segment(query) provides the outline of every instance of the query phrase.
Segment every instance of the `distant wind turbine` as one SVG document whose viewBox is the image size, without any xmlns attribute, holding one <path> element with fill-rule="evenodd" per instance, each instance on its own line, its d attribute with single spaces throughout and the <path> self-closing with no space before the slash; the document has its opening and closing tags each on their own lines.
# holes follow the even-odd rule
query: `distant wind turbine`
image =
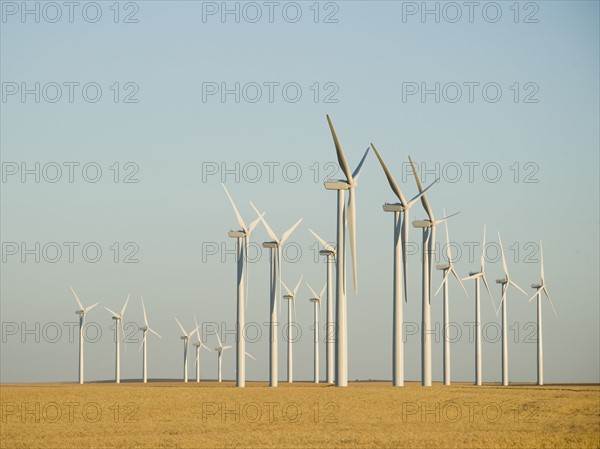
<svg viewBox="0 0 600 449">
<path fill-rule="evenodd" d="M 149 331 L 157 336 L 162 339 L 162 337 L 153 329 L 149 326 L 143 298 L 141 296 L 141 301 L 143 310 L 144 322 L 144 326 L 139 328 L 143 333 L 142 345 L 141 345 L 140 349 L 143 348 L 143 383 L 147 383 L 147 332 Z"/>
<path fill-rule="evenodd" d="M 321 312 L 321 300 L 327 284 L 325 284 L 319 294 L 306 282 L 305 282 L 307 286 L 310 290 L 313 296 L 309 299 L 314 305 L 314 324 L 313 322 L 314 330 L 314 372 L 313 379 L 314 383 L 319 383 L 319 324 Z"/>
<path fill-rule="evenodd" d="M 247 304 L 247 296 L 249 272 L 248 271 L 248 251 L 251 233 L 258 224 L 263 214 L 259 214 L 259 218 L 256 219 L 247 227 L 239 212 L 232 197 L 223 183 L 222 185 L 232 205 L 237 220 L 241 230 L 237 231 L 229 231 L 229 237 L 237 239 L 237 308 L 236 331 L 236 387 L 245 387 L 245 333 L 245 308 Z M 246 296 L 246 305 L 244 302 L 244 296 Z M 246 279 L 244 286 L 244 277 Z"/>
<path fill-rule="evenodd" d="M 218 332 L 216 334 L 218 341 L 218 346 L 214 349 L 217 351 L 218 359 L 218 382 L 221 383 L 222 381 L 222 358 L 223 352 L 227 349 L 231 348 L 233 346 L 223 346 L 223 345 L 220 339 Z"/>
<path fill-rule="evenodd" d="M 295 299 L 300 285 L 303 277 L 303 275 L 301 275 L 300 279 L 293 290 L 290 290 L 284 282 L 282 281 L 283 286 L 288 294 L 284 295 L 284 299 L 288 300 L 288 325 L 287 348 L 287 382 L 292 383 L 293 381 L 293 355 L 292 353 L 293 343 L 291 335 L 291 327 L 293 322 L 292 313 L 292 306 L 295 316 Z"/>
<path fill-rule="evenodd" d="M 200 339 L 200 333 L 198 330 L 196 333 L 197 341 L 192 344 L 195 348 L 195 362 L 196 378 L 196 382 L 200 382 L 200 349 L 204 348 L 211 352 L 213 351 L 203 344 Z M 197 322 L 196 316 L 194 314 L 194 320 L 196 325 L 196 329 L 199 329 L 200 327 Z"/>
<path fill-rule="evenodd" d="M 85 324 L 85 315 L 95 307 L 98 303 L 92 305 L 87 307 L 87 308 L 83 306 L 80 300 L 71 285 L 70 288 L 74 295 L 76 300 L 79 307 L 75 314 L 79 315 L 79 365 L 78 380 L 80 384 L 84 384 L 84 349 L 83 351 L 84 339 L 83 328 Z"/>
<path fill-rule="evenodd" d="M 115 376 L 115 382 L 120 384 L 120 346 L 119 325 L 124 336 L 124 331 L 123 322 L 125 310 L 127 306 L 130 297 L 129 293 L 124 304 L 119 314 L 106 307 L 105 308 L 112 316 L 112 318 L 115 322 L 115 333 L 116 353 Z M 124 345 L 126 350 L 125 342 L 124 340 Z"/>
<path fill-rule="evenodd" d="M 393 324 L 392 357 L 392 380 L 393 386 L 404 386 L 404 358 L 402 329 L 403 323 L 402 284 L 404 284 L 404 300 L 408 302 L 407 281 L 407 245 L 410 225 L 409 214 L 411 208 L 437 180 L 409 201 L 406 200 L 383 159 L 373 144 L 371 144 L 383 170 L 390 186 L 400 203 L 384 203 L 383 208 L 384 212 L 394 212 L 394 241 L 393 264 L 394 268 L 393 287 L 393 312 L 392 316 Z M 403 219 L 400 218 L 403 213 Z"/>
<path fill-rule="evenodd" d="M 329 180 L 324 183 L 325 189 L 337 191 L 337 240 L 336 249 L 337 253 L 336 264 L 336 318 L 335 385 L 344 387 L 348 385 L 348 351 L 346 272 L 346 258 L 345 254 L 346 222 L 348 227 L 353 273 L 354 289 L 357 293 L 356 227 L 356 199 L 355 190 L 361 170 L 370 148 L 366 150 L 355 171 L 351 172 L 329 115 L 326 115 L 336 151 L 338 162 L 346 178 L 341 180 Z M 349 198 L 347 209 L 345 202 L 345 190 L 349 191 Z"/>
<path fill-rule="evenodd" d="M 541 264 L 541 281 L 537 284 L 531 284 L 531 287 L 536 290 L 536 291 L 529 301 L 537 297 L 537 385 L 544 385 L 543 364 L 542 339 L 542 290 L 550 304 L 554 312 L 555 316 L 557 316 L 556 311 L 548 292 L 545 280 L 544 269 L 543 250 L 542 243 L 540 240 Z"/>
<path fill-rule="evenodd" d="M 502 294 L 501 301 L 499 306 L 502 310 L 502 385 L 507 386 L 509 382 L 508 377 L 508 334 L 507 311 L 507 303 L 506 296 L 508 288 L 512 285 L 525 295 L 527 295 L 527 293 L 513 281 L 510 279 L 504 254 L 500 233 L 498 235 L 501 251 L 501 255 L 504 275 L 505 277 L 501 279 L 497 279 L 496 283 L 501 284 L 502 288 Z M 500 309 L 498 309 L 495 314 L 498 315 Z"/>
<path fill-rule="evenodd" d="M 183 382 L 188 382 L 188 348 L 189 340 L 194 334 L 198 332 L 198 327 L 188 333 L 176 317 L 175 319 L 180 328 L 182 332 L 182 336 L 180 337 L 183 341 L 184 345 L 183 373 Z"/>
<path fill-rule="evenodd" d="M 443 271 L 443 279 L 441 284 L 435 294 L 436 296 L 443 287 L 443 318 L 444 322 L 443 329 L 444 346 L 443 355 L 443 381 L 444 385 L 451 385 L 450 364 L 450 348 L 449 325 L 449 293 L 448 289 L 449 275 L 451 272 L 460 284 L 467 296 L 469 296 L 462 282 L 455 269 L 451 255 L 449 235 L 447 222 L 445 222 L 446 240 L 446 255 L 447 263 L 445 264 L 437 265 L 436 268 Z"/>
<path fill-rule="evenodd" d="M 280 297 L 280 308 L 281 306 L 281 249 L 286 240 L 290 237 L 302 220 L 301 218 L 278 238 L 277 236 L 264 218 L 264 214 L 260 213 L 253 203 L 250 203 L 262 222 L 264 227 L 272 241 L 263 242 L 262 247 L 270 249 L 270 308 L 269 351 L 269 386 L 273 387 L 277 387 L 278 383 L 278 353 L 277 314 L 277 305 L 276 298 L 278 290 Z M 278 289 L 277 283 L 280 284 Z"/>
<path fill-rule="evenodd" d="M 335 248 L 324 240 L 311 229 L 309 229 L 312 235 L 320 242 L 323 247 L 319 252 L 320 255 L 325 256 L 326 264 L 326 283 L 327 289 L 326 312 L 326 383 L 334 383 L 334 358 L 335 328 L 333 312 L 333 292 L 332 269 L 332 264 L 336 254 Z"/>
<path fill-rule="evenodd" d="M 482 333 L 481 316 L 480 293 L 480 280 L 484 281 L 483 282 L 489 297 L 494 311 L 496 310 L 495 304 L 485 276 L 486 227 L 484 224 L 483 234 L 482 251 L 480 261 L 480 271 L 470 272 L 468 277 L 463 278 L 462 280 L 475 280 L 475 384 L 481 386 L 482 384 Z"/>
</svg>

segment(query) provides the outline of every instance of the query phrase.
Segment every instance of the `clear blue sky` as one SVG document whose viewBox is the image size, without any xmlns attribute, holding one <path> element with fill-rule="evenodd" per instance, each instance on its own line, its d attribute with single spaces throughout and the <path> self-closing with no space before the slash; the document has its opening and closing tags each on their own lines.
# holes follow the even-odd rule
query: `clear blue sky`
<svg viewBox="0 0 600 449">
<path fill-rule="evenodd" d="M 111 309 L 120 308 L 129 291 L 132 296 L 125 321 L 141 323 L 140 294 L 144 296 L 151 324 L 164 338 L 150 340 L 150 377 L 180 377 L 181 348 L 175 316 L 191 328 L 194 312 L 204 322 L 225 323 L 231 331 L 235 320 L 235 268 L 232 256 L 202 254 L 215 245 L 234 248 L 226 232 L 238 226 L 220 184 L 223 167 L 234 171 L 224 178 L 247 221 L 255 217 L 247 201 L 254 201 L 278 233 L 303 216 L 304 221 L 290 240 L 303 250 L 301 258 L 284 266 L 285 283 L 293 284 L 302 272 L 315 289 L 324 283 L 325 265 L 316 262 L 309 226 L 331 241 L 335 231 L 335 194 L 322 188 L 336 157 L 324 114 L 331 115 L 350 164 L 354 166 L 371 141 L 378 147 L 407 197 L 417 193 L 413 178 L 403 174 L 409 153 L 427 172 L 425 182 L 442 179 L 428 197 L 436 213 L 463 211 L 450 222 L 450 237 L 463 251 L 456 268 L 464 275 L 477 268 L 483 224 L 487 224 L 489 241 L 496 242 L 500 230 L 514 280 L 529 292 L 540 275 L 536 242 L 543 239 L 547 284 L 559 317 L 544 303 L 545 376 L 547 382 L 599 382 L 599 364 L 599 7 L 597 2 L 539 2 L 510 9 L 512 2 L 500 3 L 501 18 L 492 24 L 497 10 L 461 9 L 461 19 L 451 24 L 457 11 L 441 3 L 439 24 L 433 15 L 408 14 L 422 2 L 339 2 L 319 5 L 318 24 L 312 2 L 298 3 L 302 16 L 294 24 L 295 6 L 282 2 L 269 22 L 269 8 L 259 1 L 262 17 L 253 24 L 256 11 L 240 3 L 239 24 L 234 15 L 206 14 L 221 3 L 147 1 L 120 8 L 117 24 L 111 2 L 100 2 L 102 17 L 94 24 L 94 9 L 75 10 L 70 24 L 67 6 L 55 24 L 56 11 L 40 5 L 39 24 L 32 13 L 21 17 L 21 3 L 4 2 L 0 37 L 2 94 L 0 132 L 2 166 L 1 221 L 3 249 L 1 296 L 2 333 L 1 382 L 74 381 L 77 373 L 77 344 L 69 342 L 66 322 L 74 322 L 76 304 L 67 286 L 73 285 L 86 305 L 97 301 Z M 395 199 L 373 154 L 366 161 L 357 192 L 359 293 L 349 293 L 349 379 L 391 378 L 391 295 L 392 219 L 380 206 Z M 535 304 L 513 289 L 509 295 L 511 381 L 535 381 L 535 345 L 529 337 L 536 317 Z M 251 283 L 247 319 L 261 324 L 264 337 L 247 348 L 258 360 L 247 362 L 249 379 L 267 379 L 268 262 L 266 253 L 250 267 Z M 472 381 L 474 348 L 464 323 L 473 321 L 473 283 L 467 284 L 469 299 L 454 282 L 451 287 L 451 320 L 461 324 L 464 335 L 453 347 L 453 379 Z M 86 377 L 91 380 L 112 378 L 114 353 L 109 314 L 100 306 L 88 315 L 104 329 L 101 340 L 86 345 Z M 296 378 L 312 377 L 311 306 L 307 289 L 302 286 L 296 312 L 304 334 L 295 347 Z M 499 321 L 484 295 L 483 320 L 490 332 L 484 347 L 484 381 L 500 380 L 500 342 L 494 340 Z M 409 300 L 404 312 L 406 322 L 420 323 L 420 281 L 419 252 L 409 259 Z M 12 323 L 33 329 L 37 321 L 51 340 L 53 323 L 59 323 L 64 335 L 55 343 L 12 334 Z M 415 380 L 420 377 L 420 338 L 406 337 L 406 379 Z M 135 344 L 122 354 L 122 377 L 140 377 L 141 359 Z M 487 273 L 497 303 L 500 295 L 501 266 L 491 245 Z M 30 254 L 23 263 L 11 244 L 46 247 L 38 264 Z M 98 263 L 85 262 L 80 248 L 94 241 L 103 251 Z M 202 377 L 216 377 L 216 354 L 203 353 Z M 207 94 L 216 87 L 232 89 L 240 82 L 240 98 Z M 434 344 L 434 380 L 441 380 L 441 343 Z M 225 354 L 224 377 L 234 378 L 234 351 Z M 438 82 L 440 95 L 407 95 L 413 87 L 434 89 Z M 138 264 L 121 262 L 132 249 L 126 242 L 136 243 Z M 21 180 L 22 163 L 32 170 L 40 163 L 40 183 L 32 173 Z M 434 321 L 441 321 L 441 295 L 432 299 Z M 40 102 L 30 93 L 21 98 L 22 88 L 33 89 L 40 82 Z M 285 345 L 280 345 L 281 377 L 285 377 Z M 78 242 L 71 264 L 65 242 Z M 66 163 L 78 163 L 70 183 Z M 98 183 L 84 180 L 95 177 L 95 166 L 103 169 Z M 266 240 L 264 229 L 258 228 L 253 241 Z M 99 86 L 103 96 L 93 104 L 94 86 Z M 57 165 L 62 167 L 62 179 L 52 183 Z M 414 219 L 426 216 L 420 206 L 413 209 Z M 491 102 L 497 86 L 503 91 L 497 102 Z M 436 290 L 442 276 L 436 270 L 433 282 Z M 127 173 L 140 182 L 122 183 Z M 420 242 L 420 235 L 411 229 L 411 241 Z M 117 162 L 121 183 L 113 181 Z M 55 245 L 63 249 L 55 264 Z M 53 103 L 58 85 L 63 97 Z M 263 96 L 254 103 L 258 84 Z M 297 86 L 302 96 L 292 103 Z M 454 103 L 458 85 L 463 96 Z M 120 249 L 116 262 L 114 241 Z"/>
</svg>

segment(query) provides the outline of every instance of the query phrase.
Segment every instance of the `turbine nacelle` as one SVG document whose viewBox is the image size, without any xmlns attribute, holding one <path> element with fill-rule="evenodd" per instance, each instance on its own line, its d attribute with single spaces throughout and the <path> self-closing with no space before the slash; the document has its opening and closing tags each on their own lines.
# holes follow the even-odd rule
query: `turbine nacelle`
<svg viewBox="0 0 600 449">
<path fill-rule="evenodd" d="M 320 255 L 325 256 L 330 256 L 335 255 L 335 253 L 334 251 L 326 250 L 320 250 L 319 253 Z"/>
<path fill-rule="evenodd" d="M 272 249 L 277 248 L 281 245 L 277 242 L 273 241 L 268 241 L 262 243 L 263 248 L 268 248 Z"/>
<path fill-rule="evenodd" d="M 477 272 L 469 272 L 469 276 L 481 275 L 484 273 L 480 271 L 475 271 Z"/>
<path fill-rule="evenodd" d="M 248 234 L 248 233 L 242 230 L 236 231 L 231 230 L 228 232 L 228 236 L 232 238 L 243 238 L 247 236 Z"/>
<path fill-rule="evenodd" d="M 535 289 L 539 289 L 543 288 L 543 284 L 537 284 L 533 283 L 535 284 L 531 284 L 531 288 Z"/>
<path fill-rule="evenodd" d="M 383 206 L 383 210 L 386 212 L 403 212 L 408 209 L 400 203 L 385 203 Z"/>
<path fill-rule="evenodd" d="M 345 180 L 328 180 L 323 183 L 327 191 L 328 190 L 348 190 L 351 188 L 351 184 L 349 183 Z"/>
<path fill-rule="evenodd" d="M 310 298 L 309 301 L 314 302 L 319 302 L 320 300 L 320 298 Z"/>
<path fill-rule="evenodd" d="M 289 300 L 293 300 L 294 298 L 294 296 L 292 295 L 285 295 L 284 294 L 283 299 Z"/>
<path fill-rule="evenodd" d="M 433 226 L 433 222 L 429 220 L 416 220 L 412 222 L 413 227 L 418 228 L 429 228 Z"/>
<path fill-rule="evenodd" d="M 139 330 L 144 332 L 148 331 L 148 327 L 146 326 L 141 326 L 140 325 Z"/>
<path fill-rule="evenodd" d="M 503 279 L 496 279 L 496 283 L 499 284 L 505 284 L 509 283 L 509 279 L 505 278 L 501 278 Z"/>
<path fill-rule="evenodd" d="M 75 313 L 77 315 L 83 316 L 85 314 L 85 310 L 76 310 Z"/>
<path fill-rule="evenodd" d="M 437 266 L 436 264 L 436 269 L 439 270 L 446 270 L 451 268 L 451 265 L 449 264 L 438 264 Z"/>
</svg>

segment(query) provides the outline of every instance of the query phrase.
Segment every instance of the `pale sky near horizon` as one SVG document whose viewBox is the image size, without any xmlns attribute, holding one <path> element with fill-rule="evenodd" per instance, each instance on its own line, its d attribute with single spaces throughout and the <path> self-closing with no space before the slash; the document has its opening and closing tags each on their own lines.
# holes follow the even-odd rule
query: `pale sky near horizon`
<svg viewBox="0 0 600 449">
<path fill-rule="evenodd" d="M 140 295 L 144 297 L 150 323 L 164 338 L 149 337 L 149 377 L 180 378 L 182 351 L 176 317 L 191 329 L 195 313 L 201 322 L 220 324 L 227 344 L 234 344 L 235 303 L 235 264 L 227 231 L 239 227 L 220 183 L 225 181 L 247 223 L 256 217 L 248 202 L 254 202 L 278 234 L 303 217 L 287 248 L 283 272 L 285 284 L 295 284 L 300 275 L 319 291 L 326 278 L 309 227 L 331 242 L 335 239 L 336 198 L 321 183 L 331 176 L 341 177 L 325 115 L 330 114 L 352 169 L 372 141 L 378 148 L 407 198 L 418 192 L 406 163 L 410 154 L 420 168 L 424 184 L 441 178 L 428 196 L 436 214 L 462 212 L 448 222 L 459 274 L 478 269 L 483 225 L 487 225 L 488 246 L 486 271 L 496 306 L 500 299 L 498 237 L 500 231 L 511 277 L 529 296 L 512 289 L 508 294 L 510 380 L 536 381 L 535 304 L 527 301 L 539 279 L 539 240 L 543 241 L 547 284 L 559 317 L 543 299 L 545 382 L 600 382 L 599 284 L 599 75 L 599 2 L 499 2 L 481 2 L 472 12 L 462 3 L 428 2 L 429 9 L 439 8 L 439 23 L 433 14 L 421 15 L 421 2 L 282 2 L 270 13 L 264 2 L 238 3 L 239 15 L 220 15 L 221 2 L 147 1 L 119 3 L 118 18 L 112 2 L 99 2 L 100 19 L 93 5 L 71 11 L 39 3 L 39 24 L 34 13 L 21 17 L 21 2 L 3 2 L 0 26 L 0 143 L 2 167 L 1 202 L 1 382 L 74 381 L 77 376 L 77 343 L 69 338 L 69 324 L 76 321 L 72 284 L 85 305 L 100 302 L 87 318 L 102 330 L 102 337 L 85 345 L 87 381 L 114 377 L 114 345 L 107 308 L 119 309 L 130 292 L 126 322 L 142 323 Z M 380 207 L 395 200 L 374 153 L 368 155 L 357 190 L 359 292 L 353 293 L 348 272 L 349 379 L 391 379 L 392 217 Z M 258 361 L 247 360 L 248 380 L 268 380 L 268 254 L 264 252 L 251 262 L 247 320 L 263 333 L 246 347 Z M 468 334 L 474 315 L 473 281 L 465 282 L 469 298 L 455 281 L 450 284 L 451 319 L 462 334 L 452 346 L 452 376 L 455 381 L 473 381 L 474 345 Z M 420 336 L 413 333 L 421 318 L 420 233 L 411 227 L 405 359 L 406 380 L 420 380 Z M 312 306 L 308 289 L 302 285 L 296 307 L 302 335 L 294 347 L 295 379 L 312 379 Z M 500 321 L 482 289 L 484 382 L 500 380 L 501 344 L 497 336 Z M 442 351 L 440 336 L 442 294 L 432 297 L 432 320 L 438 323 L 438 341 L 433 344 L 433 381 L 441 381 Z M 122 378 L 140 378 L 141 356 L 136 342 L 122 352 Z M 202 378 L 216 378 L 216 353 L 202 352 Z M 224 355 L 224 378 L 234 379 L 235 354 L 233 349 Z M 285 345 L 280 338 L 280 380 L 285 379 Z M 426 217 L 420 204 L 412 209 L 411 220 Z M 260 225 L 252 238 L 255 243 L 268 239 Z M 434 269 L 432 288 L 437 291 L 442 275 Z M 321 378 L 325 371 L 325 345 L 321 345 Z M 208 347 L 216 346 L 216 337 L 205 334 Z M 444 245 L 444 229 L 438 228 L 438 242 Z"/>
</svg>

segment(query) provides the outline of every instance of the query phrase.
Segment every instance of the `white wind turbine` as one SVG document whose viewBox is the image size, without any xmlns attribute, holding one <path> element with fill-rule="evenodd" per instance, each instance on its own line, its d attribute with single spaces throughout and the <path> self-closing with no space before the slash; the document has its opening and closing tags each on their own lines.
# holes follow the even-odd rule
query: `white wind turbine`
<svg viewBox="0 0 600 449">
<path fill-rule="evenodd" d="M 555 308 L 549 296 L 545 280 L 544 269 L 543 250 L 542 243 L 540 240 L 541 264 L 541 281 L 537 284 L 531 284 L 531 287 L 536 290 L 536 291 L 529 301 L 537 297 L 537 385 L 544 385 L 543 368 L 542 336 L 542 290 L 550 304 L 554 312 L 555 316 L 557 316 Z"/>
<path fill-rule="evenodd" d="M 404 300 L 408 301 L 407 286 L 407 246 L 410 224 L 409 217 L 410 209 L 437 180 L 409 201 L 406 200 L 378 151 L 372 143 L 371 145 L 386 176 L 390 187 L 401 203 L 387 203 L 383 205 L 384 212 L 394 212 L 394 241 L 393 264 L 394 269 L 393 286 L 393 332 L 392 375 L 393 386 L 404 386 L 404 359 L 402 330 L 403 322 L 402 285 L 404 283 Z M 403 219 L 400 218 L 403 213 Z"/>
<path fill-rule="evenodd" d="M 482 335 L 481 316 L 480 293 L 480 280 L 482 280 L 487 292 L 494 310 L 496 310 L 495 304 L 485 276 L 486 227 L 484 224 L 481 259 L 480 260 L 480 270 L 475 272 L 470 272 L 468 277 L 463 278 L 462 280 L 475 280 L 475 384 L 480 386 L 482 383 Z"/>
<path fill-rule="evenodd" d="M 278 346 L 277 323 L 277 305 L 276 298 L 278 289 L 280 294 L 280 308 L 281 306 L 281 247 L 291 235 L 302 220 L 302 217 L 291 227 L 283 233 L 280 239 L 276 235 L 264 218 L 264 213 L 260 214 L 254 204 L 250 203 L 262 222 L 268 234 L 273 241 L 263 242 L 262 247 L 270 249 L 270 301 L 269 358 L 269 386 L 274 387 L 278 386 Z M 277 286 L 277 280 L 279 280 L 279 289 Z"/>
<path fill-rule="evenodd" d="M 300 285 L 304 275 L 301 275 L 300 279 L 293 290 L 290 290 L 285 283 L 281 281 L 283 286 L 287 292 L 287 295 L 284 295 L 284 299 L 288 300 L 288 324 L 287 347 L 287 382 L 292 384 L 293 380 L 293 363 L 292 344 L 291 327 L 293 322 L 292 313 L 292 308 L 293 306 L 294 315 L 296 315 L 295 310 L 295 299 Z"/>
<path fill-rule="evenodd" d="M 223 183 L 222 185 L 232 205 L 237 221 L 242 230 L 236 231 L 229 231 L 228 236 L 237 240 L 237 308 L 236 331 L 236 387 L 245 387 L 245 333 L 245 308 L 247 304 L 247 294 L 249 273 L 248 270 L 248 252 L 250 237 L 251 233 L 258 224 L 260 220 L 260 216 L 247 226 L 241 216 L 232 197 Z M 244 301 L 244 296 L 246 296 L 246 304 Z"/>
<path fill-rule="evenodd" d="M 142 346 L 141 344 L 140 349 L 144 348 L 143 349 L 143 383 L 147 383 L 147 332 L 149 331 L 157 336 L 162 339 L 162 337 L 153 329 L 149 327 L 147 316 L 143 299 L 141 296 L 141 301 L 143 310 L 144 322 L 144 326 L 138 328 L 143 332 Z"/>
<path fill-rule="evenodd" d="M 211 352 L 213 351 L 203 344 L 200 339 L 200 333 L 198 330 L 196 333 L 197 341 L 192 344 L 195 348 L 195 362 L 196 378 L 196 382 L 200 382 L 200 349 L 204 348 Z M 197 322 L 196 316 L 194 314 L 194 320 L 196 325 L 196 329 L 199 329 L 200 327 Z"/>
<path fill-rule="evenodd" d="M 355 171 L 351 172 L 329 116 L 326 115 L 336 150 L 338 162 L 346 178 L 341 180 L 329 180 L 324 183 L 326 190 L 337 190 L 337 240 L 336 249 L 337 253 L 336 270 L 336 323 L 335 380 L 336 386 L 348 386 L 348 361 L 346 275 L 345 238 L 346 221 L 348 226 L 350 247 L 351 251 L 354 286 L 355 293 L 357 290 L 356 241 L 356 219 L 355 190 L 362 167 L 368 154 L 369 147 L 365 152 Z M 349 199 L 346 211 L 345 196 L 345 190 L 349 190 Z"/>
<path fill-rule="evenodd" d="M 75 314 L 79 315 L 79 365 L 78 380 L 80 384 L 84 384 L 84 354 L 83 349 L 84 339 L 83 328 L 85 324 L 85 315 L 95 307 L 98 303 L 92 305 L 87 307 L 87 308 L 83 306 L 80 300 L 71 285 L 70 288 L 74 295 L 80 310 L 75 311 Z"/>
<path fill-rule="evenodd" d="M 504 254 L 500 233 L 498 233 L 499 241 L 501 249 L 501 255 L 504 275 L 505 277 L 501 279 L 497 279 L 496 283 L 501 284 L 502 288 L 502 296 L 499 308 L 496 312 L 496 316 L 498 314 L 501 306 L 502 312 L 502 385 L 507 386 L 509 381 L 508 378 L 508 332 L 506 294 L 509 286 L 513 286 L 526 295 L 528 294 L 513 281 L 510 279 Z"/>
<path fill-rule="evenodd" d="M 115 376 L 115 382 L 120 384 L 120 346 L 119 325 L 124 336 L 124 331 L 123 322 L 125 310 L 127 306 L 130 296 L 130 294 L 128 294 L 127 298 L 119 314 L 106 307 L 105 308 L 108 312 L 112 314 L 112 318 L 115 322 L 115 333 L 116 353 Z M 124 340 L 124 345 L 126 350 L 126 345 Z"/>
<path fill-rule="evenodd" d="M 321 313 L 321 300 L 327 284 L 325 284 L 318 295 L 313 288 L 306 282 L 305 282 L 307 286 L 310 290 L 313 295 L 310 300 L 314 305 L 314 377 L 314 383 L 319 383 L 319 320 Z"/>
<path fill-rule="evenodd" d="M 223 352 L 227 349 L 231 348 L 233 346 L 223 346 L 223 345 L 220 339 L 218 332 L 216 334 L 218 341 L 219 346 L 214 349 L 217 351 L 218 359 L 218 382 L 221 383 L 222 381 L 222 358 Z M 249 355 L 247 352 L 244 354 Z"/>
<path fill-rule="evenodd" d="M 319 251 L 320 255 L 325 256 L 326 264 L 326 285 L 327 289 L 326 312 L 326 383 L 334 383 L 334 338 L 335 328 L 333 316 L 333 292 L 332 269 L 332 263 L 336 253 L 335 248 L 320 237 L 311 229 L 309 229 L 313 236 L 320 242 L 324 249 Z"/>
<path fill-rule="evenodd" d="M 447 263 L 438 265 L 437 264 L 436 268 L 443 271 L 443 280 L 435 295 L 436 297 L 443 286 L 443 318 L 444 322 L 443 329 L 444 346 L 443 353 L 443 381 L 444 385 L 450 385 L 451 381 L 450 370 L 450 348 L 449 325 L 449 294 L 448 290 L 449 276 L 451 272 L 460 284 L 467 296 L 469 296 L 462 282 L 455 269 L 454 263 L 451 255 L 449 235 L 447 222 L 445 222 L 446 240 L 446 255 Z"/>
<path fill-rule="evenodd" d="M 183 341 L 184 345 L 184 350 L 183 373 L 183 382 L 188 382 L 188 348 L 189 340 L 194 334 L 198 332 L 198 327 L 188 333 L 176 317 L 175 319 L 181 330 L 183 335 L 180 337 Z"/>
<path fill-rule="evenodd" d="M 431 386 L 432 380 L 431 347 L 431 311 L 430 294 L 432 271 L 432 262 L 434 258 L 435 248 L 435 231 L 437 226 L 458 213 L 436 220 L 426 195 L 423 194 L 420 199 L 425 210 L 429 218 L 425 220 L 419 220 L 413 221 L 413 226 L 417 228 L 421 228 L 423 233 L 423 240 L 422 251 L 423 255 L 422 280 L 422 324 L 421 328 L 422 340 L 422 386 Z M 409 155 L 409 159 L 418 189 L 421 194 L 425 192 L 419 178 L 412 160 Z"/>
</svg>

